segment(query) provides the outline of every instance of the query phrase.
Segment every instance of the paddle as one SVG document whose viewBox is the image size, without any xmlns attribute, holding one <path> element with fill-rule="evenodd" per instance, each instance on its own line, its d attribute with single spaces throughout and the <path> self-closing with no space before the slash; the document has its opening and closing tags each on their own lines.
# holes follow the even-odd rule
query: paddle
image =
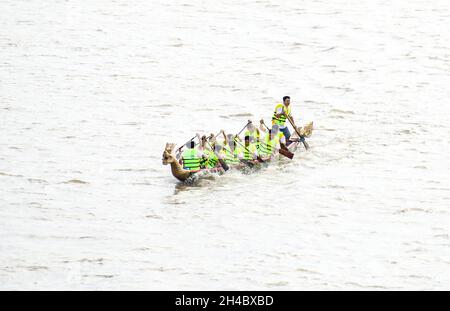
<svg viewBox="0 0 450 311">
<path fill-rule="evenodd" d="M 281 148 L 279 149 L 279 153 L 288 158 L 291 159 L 293 158 L 294 154 L 288 150 Z M 262 120 L 261 124 L 262 124 L 266 127 L 269 132 L 270 130 L 264 122 L 262 119 L 261 122 Z M 281 142 L 280 145 L 281 147 Z"/>
<path fill-rule="evenodd" d="M 181 152 L 180 151 L 186 144 L 195 139 L 196 136 L 197 138 L 197 135 L 196 135 L 193 137 L 185 143 L 182 145 L 181 146 L 181 147 L 177 149 L 177 153 Z M 238 137 L 242 131 L 247 127 L 249 123 L 252 123 L 250 122 L 252 121 L 248 120 L 247 124 L 243 127 L 237 135 Z M 220 132 L 213 137 L 216 138 L 220 133 Z M 196 146 L 199 143 L 195 143 Z"/>
<path fill-rule="evenodd" d="M 249 123 L 253 123 L 249 120 L 248 120 L 247 124 L 241 129 L 237 135 L 238 137 L 242 132 L 246 127 L 247 127 Z"/>
<path fill-rule="evenodd" d="M 197 135 L 196 135 L 193 137 L 185 143 L 182 145 L 181 146 L 181 147 L 177 149 L 177 153 L 179 153 L 184 146 L 188 143 L 195 139 Z"/>
<path fill-rule="evenodd" d="M 300 140 L 303 144 L 306 150 L 310 149 L 309 148 L 309 146 L 305 140 L 304 136 L 299 133 L 296 127 L 293 122 L 293 121 L 289 115 L 286 115 L 287 118 L 297 134 L 300 138 Z"/>
<path fill-rule="evenodd" d="M 179 148 L 177 150 L 177 154 L 179 154 L 182 148 L 185 147 L 186 144 L 195 139 L 195 137 L 200 137 L 197 135 L 195 136 L 184 144 Z M 212 133 L 207 139 L 210 139 L 214 137 L 214 140 L 220 133 L 220 132 L 214 136 Z M 194 145 L 195 146 L 196 146 L 201 143 L 201 138 L 198 143 L 197 141 Z"/>
<path fill-rule="evenodd" d="M 287 150 L 283 149 L 279 149 L 279 153 L 288 158 L 292 160 L 292 159 L 294 155 L 295 154 Z"/>
</svg>

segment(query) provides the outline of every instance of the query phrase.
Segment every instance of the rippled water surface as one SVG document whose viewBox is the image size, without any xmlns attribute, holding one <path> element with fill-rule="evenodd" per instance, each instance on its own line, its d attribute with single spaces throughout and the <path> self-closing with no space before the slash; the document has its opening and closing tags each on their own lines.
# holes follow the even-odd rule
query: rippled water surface
<svg viewBox="0 0 450 311">
<path fill-rule="evenodd" d="M 0 289 L 233 289 L 288 290 L 315 289 L 450 289 L 450 124 L 450 3 L 446 1 L 225 1 L 7 1 L 0 1 Z M 314 119 L 316 129 L 309 141 L 311 148 L 252 175 L 232 173 L 191 186 L 179 184 L 160 160 L 166 141 L 181 144 L 198 132 L 239 131 L 248 119 L 270 118 L 273 106 L 283 95 L 291 95 L 293 114 L 300 124 Z"/>
</svg>

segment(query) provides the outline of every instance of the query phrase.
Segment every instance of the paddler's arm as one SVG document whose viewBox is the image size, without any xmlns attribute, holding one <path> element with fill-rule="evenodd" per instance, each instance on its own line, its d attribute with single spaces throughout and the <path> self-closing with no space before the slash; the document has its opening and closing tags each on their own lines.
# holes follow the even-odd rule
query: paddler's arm
<svg viewBox="0 0 450 311">
<path fill-rule="evenodd" d="M 262 132 L 266 132 L 266 129 L 264 125 L 264 121 L 262 118 L 260 121 L 260 129 Z"/>
<path fill-rule="evenodd" d="M 226 171 L 230 168 L 229 167 L 226 163 L 224 159 L 224 154 L 222 153 L 217 153 L 215 150 L 214 152 L 218 159 L 218 161 L 225 171 Z"/>
<path fill-rule="evenodd" d="M 293 120 L 292 114 L 289 113 L 289 115 L 287 115 L 285 109 L 284 111 L 284 107 L 282 108 L 278 108 L 281 109 L 281 112 L 276 114 L 277 119 L 278 118 L 284 115 L 287 117 L 290 117 L 292 121 L 292 124 L 293 122 L 295 126 L 294 118 Z"/>
<path fill-rule="evenodd" d="M 275 116 L 276 118 L 280 118 L 281 116 L 285 115 L 285 111 L 283 107 L 278 108 L 275 112 Z"/>
<path fill-rule="evenodd" d="M 199 146 L 202 147 L 204 147 L 202 145 L 202 141 L 199 133 L 196 133 L 196 138 L 197 136 Z"/>
<path fill-rule="evenodd" d="M 199 133 L 196 133 L 196 136 L 199 142 L 201 142 L 201 138 Z"/>
<path fill-rule="evenodd" d="M 197 149 L 196 151 L 197 153 L 197 157 L 202 158 L 203 158 L 204 154 L 205 153 L 201 150 Z"/>
<path fill-rule="evenodd" d="M 224 145 L 228 145 L 228 140 L 226 135 L 224 131 L 225 130 L 221 130 L 222 135 L 223 133 L 224 141 Z"/>
<path fill-rule="evenodd" d="M 209 158 L 207 154 L 205 153 L 203 153 L 201 157 L 206 160 Z"/>
<path fill-rule="evenodd" d="M 215 137 L 213 133 L 211 133 L 209 137 L 208 136 L 207 141 L 209 141 L 209 143 L 215 143 Z M 208 145 L 209 147 L 209 144 Z"/>
</svg>

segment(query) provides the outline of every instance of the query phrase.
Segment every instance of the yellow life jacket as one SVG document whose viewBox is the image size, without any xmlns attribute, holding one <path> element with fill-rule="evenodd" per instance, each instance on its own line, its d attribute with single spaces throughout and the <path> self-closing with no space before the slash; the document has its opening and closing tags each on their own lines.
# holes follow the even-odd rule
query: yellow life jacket
<svg viewBox="0 0 450 311">
<path fill-rule="evenodd" d="M 259 132 L 255 129 L 255 130 L 251 132 L 248 130 L 244 133 L 244 137 L 246 136 L 253 137 L 253 140 L 255 145 L 258 151 L 260 148 L 260 136 Z"/>
<path fill-rule="evenodd" d="M 261 143 L 260 150 L 260 154 L 264 156 L 269 156 L 273 154 L 276 148 L 277 144 L 277 136 L 276 136 L 272 139 L 270 139 L 270 134 L 267 134 L 263 141 Z"/>
<path fill-rule="evenodd" d="M 213 151 L 209 149 L 205 149 L 204 152 L 207 157 L 207 158 L 205 161 L 205 167 L 210 168 L 214 168 L 217 166 L 218 160 L 217 156 L 216 155 Z"/>
<path fill-rule="evenodd" d="M 206 151 L 207 147 L 202 148 L 200 144 L 199 144 L 194 147 L 198 152 L 202 152 L 205 156 L 206 157 L 200 157 L 200 166 L 201 168 L 205 168 L 206 166 L 207 157 L 207 153 Z"/>
<path fill-rule="evenodd" d="M 257 151 L 256 144 L 249 144 L 246 148 L 242 148 L 243 158 L 245 160 L 253 160 L 254 158 L 254 154 L 258 152 Z"/>
<path fill-rule="evenodd" d="M 240 163 L 238 156 L 239 152 L 239 148 L 235 147 L 234 151 L 232 153 L 229 146 L 227 145 L 221 152 L 224 156 L 224 160 L 226 164 L 231 165 L 236 165 Z"/>
<path fill-rule="evenodd" d="M 283 111 L 288 115 L 292 114 L 291 113 L 291 108 L 290 104 L 287 108 L 284 104 L 280 103 L 276 105 L 272 119 L 272 124 L 276 124 L 280 126 L 284 126 L 286 120 L 286 116 L 284 115 L 279 116 L 281 117 L 276 117 L 277 111 L 280 108 L 282 108 L 282 112 Z"/>
</svg>

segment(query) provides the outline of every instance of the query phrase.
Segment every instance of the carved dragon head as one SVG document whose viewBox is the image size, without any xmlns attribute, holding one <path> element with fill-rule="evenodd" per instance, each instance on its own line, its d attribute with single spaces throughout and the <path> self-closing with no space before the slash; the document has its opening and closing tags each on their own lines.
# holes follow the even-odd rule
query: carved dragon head
<svg viewBox="0 0 450 311">
<path fill-rule="evenodd" d="M 166 146 L 164 152 L 163 150 L 162 159 L 162 164 L 165 165 L 172 163 L 177 160 L 173 154 L 173 151 L 175 147 L 175 144 L 171 143 L 166 143 Z"/>
</svg>

